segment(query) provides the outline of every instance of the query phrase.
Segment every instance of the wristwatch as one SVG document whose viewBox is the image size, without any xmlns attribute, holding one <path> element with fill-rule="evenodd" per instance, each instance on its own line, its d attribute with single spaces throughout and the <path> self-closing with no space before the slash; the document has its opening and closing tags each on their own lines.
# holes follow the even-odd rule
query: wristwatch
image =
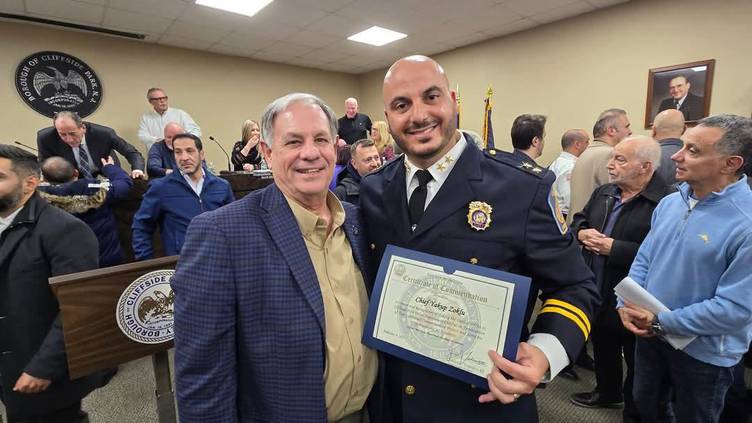
<svg viewBox="0 0 752 423">
<path fill-rule="evenodd" d="M 662 336 L 665 334 L 664 330 L 661 324 L 658 319 L 658 315 L 655 315 L 651 323 L 651 329 L 653 333 L 657 335 Z"/>
</svg>

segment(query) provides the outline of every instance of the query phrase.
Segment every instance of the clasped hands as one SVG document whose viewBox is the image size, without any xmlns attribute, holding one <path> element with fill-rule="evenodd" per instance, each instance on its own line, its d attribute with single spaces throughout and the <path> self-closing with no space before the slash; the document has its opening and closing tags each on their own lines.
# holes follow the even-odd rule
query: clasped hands
<svg viewBox="0 0 752 423">
<path fill-rule="evenodd" d="M 610 254 L 614 239 L 609 237 L 595 229 L 589 228 L 578 231 L 577 236 L 578 239 L 585 249 L 599 255 L 608 256 Z"/>
<path fill-rule="evenodd" d="M 624 300 L 624 306 L 617 309 L 617 311 L 624 327 L 637 336 L 648 338 L 656 335 L 652 329 L 652 324 L 655 317 L 655 314 L 644 308 Z"/>
</svg>

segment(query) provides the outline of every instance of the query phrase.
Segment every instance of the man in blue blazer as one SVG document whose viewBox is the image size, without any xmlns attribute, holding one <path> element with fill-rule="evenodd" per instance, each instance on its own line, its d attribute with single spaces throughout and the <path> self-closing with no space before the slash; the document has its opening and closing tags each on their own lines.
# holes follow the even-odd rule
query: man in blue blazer
<svg viewBox="0 0 752 423">
<path fill-rule="evenodd" d="M 368 302 L 362 270 L 367 269 L 364 234 L 355 206 L 340 203 L 327 189 L 335 164 L 336 118 L 331 109 L 315 96 L 296 93 L 277 99 L 268 106 L 262 118 L 262 152 L 273 173 L 275 183 L 223 208 L 197 216 L 189 227 L 177 269 L 171 282 L 175 293 L 175 358 L 178 407 L 180 422 L 365 422 L 367 412 L 380 412 L 380 407 L 366 403 L 377 374 L 377 354 L 360 343 Z"/>
</svg>

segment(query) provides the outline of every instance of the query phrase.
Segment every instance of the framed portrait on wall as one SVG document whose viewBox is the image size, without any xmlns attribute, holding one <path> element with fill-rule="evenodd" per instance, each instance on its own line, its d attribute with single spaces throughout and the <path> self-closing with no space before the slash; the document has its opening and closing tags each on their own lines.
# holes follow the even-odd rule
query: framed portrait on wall
<svg viewBox="0 0 752 423">
<path fill-rule="evenodd" d="M 711 97 L 713 74 L 715 60 L 712 59 L 658 68 L 649 69 L 646 109 L 645 128 L 650 128 L 656 115 L 661 111 L 672 108 L 682 111 L 686 122 L 695 122 L 704 117 L 708 117 Z"/>
</svg>

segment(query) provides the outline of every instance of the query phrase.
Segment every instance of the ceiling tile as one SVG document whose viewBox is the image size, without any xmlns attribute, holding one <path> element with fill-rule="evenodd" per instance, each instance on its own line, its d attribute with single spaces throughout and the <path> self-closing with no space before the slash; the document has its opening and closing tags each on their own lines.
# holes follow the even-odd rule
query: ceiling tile
<svg viewBox="0 0 752 423">
<path fill-rule="evenodd" d="M 165 34 L 169 36 L 175 36 L 205 41 L 212 43 L 219 41 L 230 33 L 229 28 L 218 26 L 205 26 L 193 24 L 189 24 L 179 21 L 174 21 Z"/>
<path fill-rule="evenodd" d="M 306 8 L 311 7 L 328 12 L 335 12 L 341 9 L 347 5 L 353 2 L 355 0 L 318 0 L 314 1 L 308 0 L 284 0 L 288 3 L 297 7 Z"/>
<path fill-rule="evenodd" d="M 502 4 L 512 10 L 521 15 L 526 17 L 557 8 L 573 3 L 573 0 L 538 0 L 534 1 L 526 0 L 505 0 Z"/>
<path fill-rule="evenodd" d="M 301 30 L 284 39 L 285 42 L 308 46 L 316 48 L 326 47 L 342 39 L 332 35 L 318 33 L 307 30 Z"/>
<path fill-rule="evenodd" d="M 26 0 L 27 11 L 32 14 L 40 15 L 57 20 L 98 25 L 101 23 L 104 13 L 104 6 L 90 4 L 69 0 L 58 0 L 54 1 L 38 0 Z"/>
<path fill-rule="evenodd" d="M 498 37 L 516 32 L 522 31 L 539 25 L 538 23 L 530 19 L 524 18 L 517 21 L 493 28 L 484 29 L 483 32 L 493 37 Z"/>
<path fill-rule="evenodd" d="M 221 39 L 218 43 L 231 47 L 244 49 L 247 51 L 256 51 L 274 44 L 277 40 L 269 38 L 237 33 L 231 33 Z"/>
<path fill-rule="evenodd" d="M 108 28 L 139 32 L 144 32 L 152 34 L 163 34 L 173 21 L 167 18 L 151 15 L 147 15 L 111 8 L 106 9 L 103 25 Z"/>
<path fill-rule="evenodd" d="M 24 12 L 24 4 L 23 0 L 0 0 L 0 11 L 5 12 L 10 12 L 14 13 L 19 12 Z"/>
<path fill-rule="evenodd" d="M 181 0 L 161 0 L 157 1 L 149 0 L 109 0 L 108 6 L 111 8 L 144 14 L 156 17 L 160 17 L 174 19 L 180 16 L 189 5 L 185 2 Z"/>
<path fill-rule="evenodd" d="M 269 52 L 259 51 L 253 53 L 251 57 L 260 60 L 285 63 L 296 58 L 292 55 L 275 52 Z"/>
<path fill-rule="evenodd" d="M 345 53 L 336 49 L 330 48 L 326 48 L 320 49 L 313 50 L 301 56 L 303 58 L 308 58 L 316 62 L 328 63 L 341 60 L 352 56 L 351 54 Z"/>
<path fill-rule="evenodd" d="M 595 10 L 595 7 L 594 7 L 585 1 L 579 1 L 563 7 L 557 8 L 545 12 L 537 13 L 529 18 L 542 24 L 544 23 L 548 23 L 568 18 Z"/>
<path fill-rule="evenodd" d="M 254 21 L 270 21 L 287 25 L 293 25 L 299 27 L 304 27 L 314 22 L 319 20 L 329 13 L 313 7 L 315 3 L 312 0 L 308 6 L 302 4 L 294 5 L 287 2 L 278 0 L 271 3 L 253 17 Z"/>
<path fill-rule="evenodd" d="M 283 24 L 266 20 L 268 21 L 260 21 L 249 24 L 233 27 L 234 32 L 249 35 L 281 40 L 286 38 L 300 31 L 300 28 L 292 25 Z"/>
<path fill-rule="evenodd" d="M 365 20 L 357 18 L 351 18 L 342 16 L 335 14 L 330 14 L 305 28 L 308 30 L 341 37 L 341 39 L 345 39 L 350 36 L 356 33 L 366 29 L 370 26 Z"/>
<path fill-rule="evenodd" d="M 277 42 L 269 46 L 265 47 L 260 51 L 263 53 L 276 53 L 293 56 L 301 56 L 313 50 L 311 47 L 295 44 L 284 42 Z"/>
<path fill-rule="evenodd" d="M 230 29 L 252 24 L 252 18 L 245 16 L 213 8 L 193 4 L 189 4 L 178 18 L 180 21 L 205 26 L 218 26 Z"/>
</svg>

